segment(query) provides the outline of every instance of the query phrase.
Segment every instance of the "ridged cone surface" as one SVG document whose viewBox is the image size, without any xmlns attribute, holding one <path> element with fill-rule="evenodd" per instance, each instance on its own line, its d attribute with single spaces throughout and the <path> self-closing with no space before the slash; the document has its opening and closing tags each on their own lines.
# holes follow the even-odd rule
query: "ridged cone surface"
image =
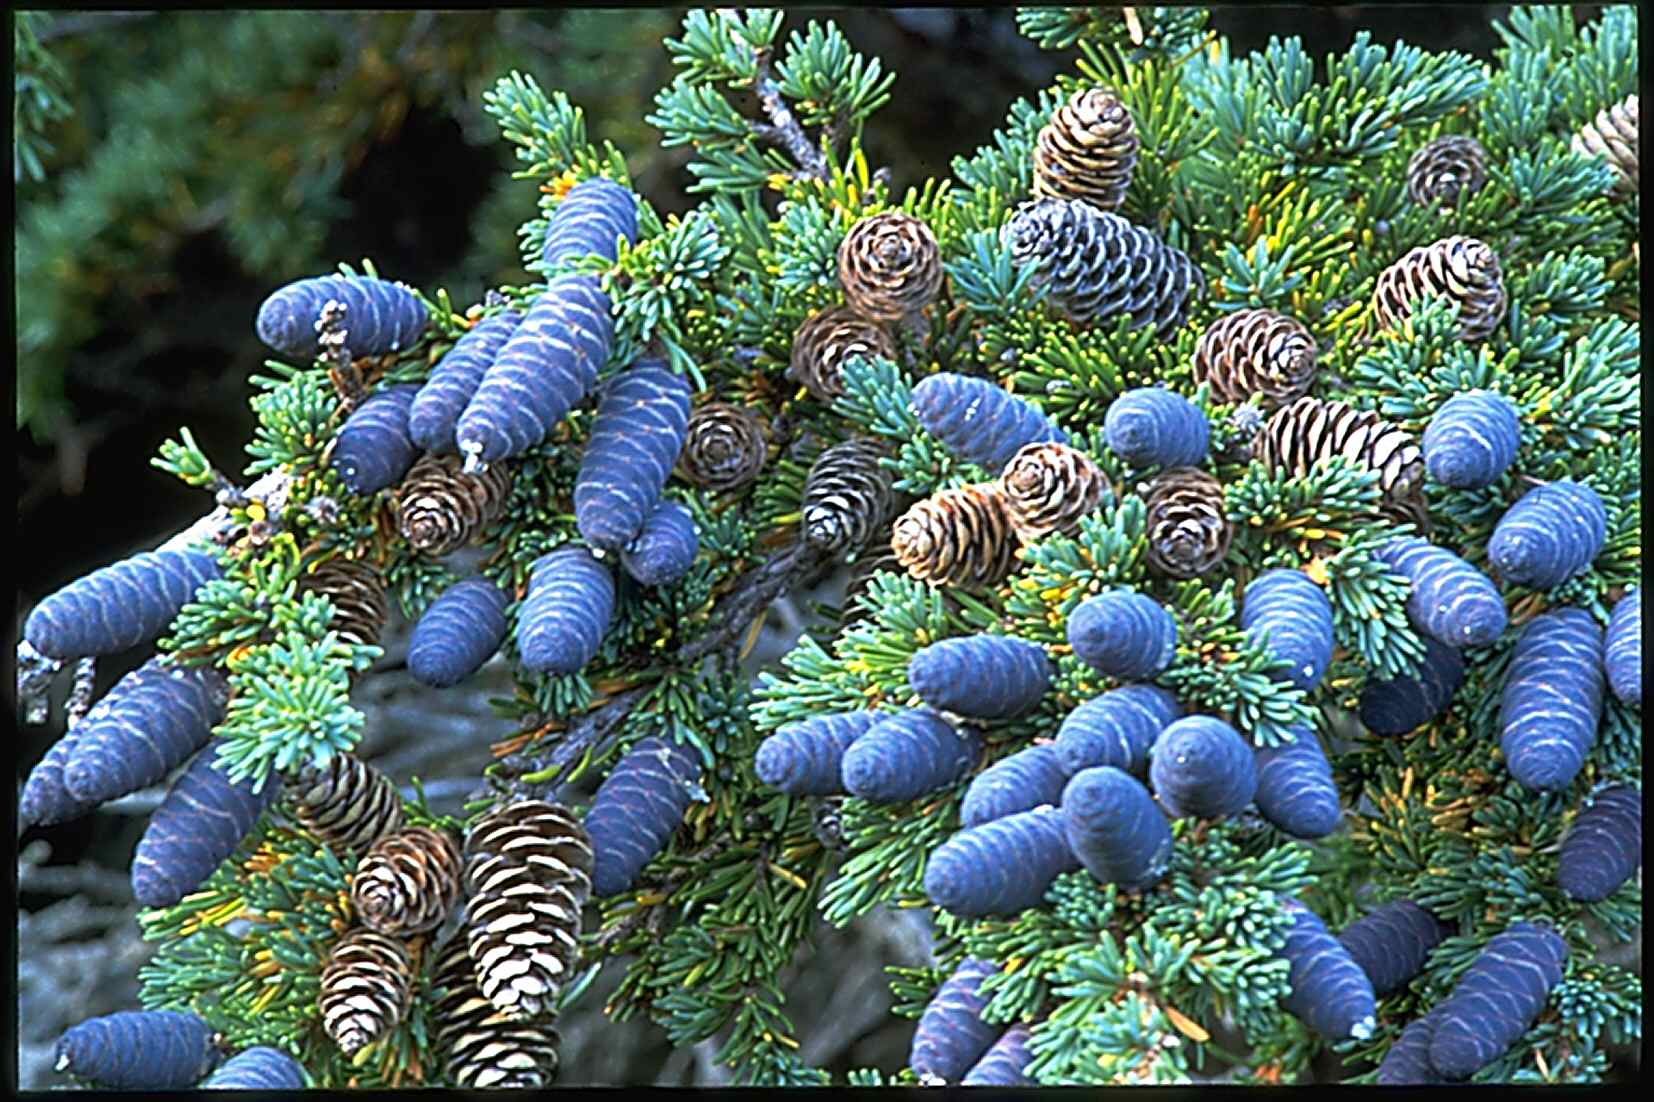
<svg viewBox="0 0 1654 1102">
<path fill-rule="evenodd" d="M 464 473 L 461 460 L 455 455 L 425 455 L 415 462 L 397 491 L 397 513 L 399 530 L 414 548 L 436 558 L 473 543 L 503 514 L 513 483 L 514 470 L 508 462 L 497 462 L 475 475 Z"/>
<path fill-rule="evenodd" d="M 593 862 L 592 843 L 580 818 L 563 805 L 531 800 L 500 806 L 477 824 L 464 841 L 468 897 L 463 928 L 478 990 L 498 1012 L 513 1020 L 539 1018 L 551 1011 L 577 960 L 582 905 L 590 893 Z"/>
<path fill-rule="evenodd" d="M 995 482 L 975 484 L 944 490 L 911 506 L 892 526 L 891 547 L 900 565 L 913 577 L 933 586 L 960 586 L 979 589 L 999 585 L 1013 569 L 1018 542 L 1010 518 L 1003 489 Z"/>
<path fill-rule="evenodd" d="M 841 243 L 838 253 L 838 275 L 849 305 L 859 315 L 874 322 L 895 322 L 920 310 L 934 298 L 942 283 L 943 273 L 938 242 L 929 227 L 921 220 L 897 210 L 862 219 L 853 226 Z"/>
<path fill-rule="evenodd" d="M 429 827 L 411 827 L 379 839 L 357 864 L 351 883 L 351 905 L 362 924 L 384 935 L 404 938 L 434 930 L 442 924 L 459 899 L 462 866 L 460 852 L 453 838 L 445 831 Z"/>
<path fill-rule="evenodd" d="M 1130 112 L 1111 90 L 1094 88 L 1077 92 L 1054 112 L 1050 122 L 1037 134 L 1033 162 L 1033 193 L 1036 197 L 1087 200 L 1101 210 L 1113 211 L 1123 203 L 1139 155 L 1140 141 Z"/>
<path fill-rule="evenodd" d="M 1269 309 L 1251 308 L 1228 314 L 1211 324 L 1203 333 L 1193 357 L 1194 384 L 1208 383 L 1217 401 L 1234 405 L 1257 398 L 1259 407 L 1267 413 L 1306 394 L 1315 378 L 1318 349 L 1312 334 L 1295 318 Z"/>
</svg>

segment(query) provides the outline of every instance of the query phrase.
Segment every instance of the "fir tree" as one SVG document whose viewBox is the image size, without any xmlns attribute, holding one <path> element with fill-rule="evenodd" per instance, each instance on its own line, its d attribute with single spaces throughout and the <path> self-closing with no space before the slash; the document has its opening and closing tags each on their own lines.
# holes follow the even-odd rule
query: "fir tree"
<svg viewBox="0 0 1654 1102">
<path fill-rule="evenodd" d="M 1175 653 L 1147 683 L 1259 751 L 1325 737 L 1346 826 L 1304 841 L 1250 813 L 1174 820 L 1164 875 L 1129 889 L 1062 858 L 1037 903 L 1011 915 L 934 912 L 938 968 L 894 975 L 891 988 L 914 1018 L 964 959 L 982 966 L 980 1022 L 1019 1041 L 1020 1074 L 1040 1085 L 1299 1081 L 1324 1049 L 1343 1057 L 1346 1079 L 1368 1083 L 1404 1029 L 1445 1000 L 1493 938 L 1520 921 L 1549 925 L 1568 947 L 1566 968 L 1516 1042 L 1474 1072 L 1473 1082 L 1598 1082 L 1610 1073 L 1608 1048 L 1640 1038 L 1640 978 L 1597 951 L 1641 936 L 1639 877 L 1594 902 L 1575 901 L 1557 883 L 1560 842 L 1598 786 L 1640 787 L 1641 710 L 1608 693 L 1584 765 L 1561 791 L 1529 791 L 1496 752 L 1506 675 L 1522 627 L 1542 612 L 1578 608 L 1600 625 L 1640 573 L 1638 203 L 1605 163 L 1573 150 L 1572 134 L 1637 88 L 1636 10 L 1617 6 L 1580 28 L 1565 8 L 1514 8 L 1494 64 L 1368 40 L 1318 62 L 1291 38 L 1239 59 L 1193 9 L 1025 10 L 1018 22 L 1042 46 L 1079 49 L 1076 71 L 1010 113 L 993 142 L 898 197 L 861 150 L 861 127 L 890 95 L 893 76 L 816 20 L 783 36 L 781 11 L 692 10 L 666 49 L 677 72 L 648 115 L 667 147 L 688 146 L 695 209 L 664 217 L 639 195 L 636 241 L 544 268 L 546 227 L 571 187 L 598 176 L 630 189 L 633 151 L 591 139 L 575 102 L 514 71 L 483 97 L 542 204 L 520 236 L 529 281 L 458 308 L 442 289 L 418 290 L 430 321 L 413 347 L 353 361 L 337 313 L 325 315 L 316 362 L 271 361 L 255 384 L 246 486 L 218 472 L 185 430 L 155 464 L 218 497 L 218 507 L 171 544 L 216 547 L 223 575 L 202 585 L 159 643 L 173 661 L 222 669 L 231 695 L 211 751 L 234 783 L 274 783 L 356 746 L 364 724 L 349 695 L 380 649 L 345 632 L 362 594 L 302 584 L 320 564 L 362 563 L 407 617 L 419 616 L 456 577 L 401 535 L 389 491 L 355 494 L 330 459 L 348 412 L 370 394 L 418 383 L 481 318 L 528 309 L 571 271 L 596 282 L 612 307 L 613 335 L 593 389 L 520 457 L 504 512 L 482 533 L 481 575 L 523 603 L 535 562 L 581 542 L 574 490 L 604 386 L 644 357 L 684 379 L 696 409 L 721 402 L 751 415 L 741 484 L 669 479 L 662 497 L 693 517 L 700 548 L 687 574 L 663 585 L 616 585 L 593 655 L 572 673 L 530 673 L 507 635 L 516 688 L 463 819 L 408 804 L 405 824 L 465 835 L 491 812 L 609 774 L 634 748 L 689 763 L 638 785 L 637 804 L 657 803 L 644 864 L 624 890 L 590 899 L 590 840 L 576 828 L 533 835 L 568 885 L 560 937 L 579 933 L 579 958 L 536 947 L 536 966 L 557 971 L 556 1009 L 580 999 L 601 967 L 625 970 L 608 1013 L 649 1016 L 677 1046 L 711 1040 L 744 1085 L 826 1085 L 831 1076 L 803 1062 L 781 980 L 820 922 L 842 927 L 880 907 L 927 907 L 926 864 L 960 829 L 960 800 L 982 769 L 1054 736 L 1075 707 L 1123 684 L 1071 653 L 1066 622 L 1088 597 L 1123 588 L 1149 597 L 1175 621 Z M 361 928 L 348 892 L 358 854 L 329 848 L 281 799 L 194 893 L 140 918 L 156 954 L 142 970 L 144 1008 L 198 1014 L 231 1052 L 264 1045 L 295 1055 L 318 1088 L 444 1085 L 455 1059 L 477 1076 L 480 1047 L 449 1060 L 437 947 L 462 918 L 350 960 L 353 983 L 382 988 L 373 1041 L 347 1055 L 321 1025 L 322 982 L 335 946 Z M 1009 578 L 969 592 L 880 567 L 828 637 L 808 636 L 754 685 L 738 662 L 764 608 L 828 564 L 800 524 L 804 483 L 815 454 L 853 436 L 887 440 L 895 490 L 922 499 L 968 484 L 999 491 L 968 445 L 925 429 L 913 390 L 941 372 L 1005 389 L 1092 459 L 1111 487 L 1074 526 L 1018 542 Z M 819 836 L 814 798 L 765 785 L 754 768 L 759 745 L 778 730 L 836 713 L 900 714 L 919 703 L 908 673 L 923 647 L 984 634 L 1014 638 L 1050 656 L 1050 687 L 1000 718 L 971 720 L 966 773 L 907 801 L 844 800 L 841 854 Z M 1438 716 L 1401 738 L 1369 734 L 1354 718 L 1365 683 L 1417 674 L 1426 646 L 1406 611 L 1411 585 L 1380 554 L 1395 539 L 1421 534 L 1487 573 L 1494 527 L 1534 481 L 1586 483 L 1603 503 L 1606 537 L 1589 565 L 1549 589 L 1499 579 L 1510 627 L 1463 653 L 1463 685 Z M 1153 233 L 1146 260 L 1176 252 L 1178 315 L 1163 328 L 1121 311 L 1080 326 L 1056 305 L 1002 232 L 1032 195 L 1037 144 L 1062 103 L 1110 87 L 1140 140 L 1117 217 Z M 1256 456 L 1257 407 L 1219 402 L 1191 368 L 1203 332 L 1249 308 L 1296 318 L 1319 347 L 1309 394 L 1382 419 L 1385 440 L 1418 439 L 1450 398 L 1479 389 L 1509 398 L 1522 426 L 1515 461 L 1485 487 L 1425 481 L 1416 509 L 1401 515 L 1386 497 L 1404 474 L 1344 415 L 1270 429 L 1303 445 L 1301 471 Z M 850 357 L 831 401 L 787 377 L 795 334 L 818 312 L 841 305 L 854 227 L 895 211 L 927 228 L 946 278 L 892 325 L 893 354 Z M 1222 488 L 1188 524 L 1226 524 L 1213 570 L 1183 581 L 1153 570 L 1146 492 L 1159 460 L 1110 448 L 1104 421 L 1116 398 L 1151 384 L 1183 397 L 1211 430 L 1197 469 Z M 1299 903 L 1333 936 L 1377 905 L 1406 897 L 1448 930 L 1411 981 L 1377 999 L 1374 1025 L 1334 1038 L 1306 1027 Z M 1379 276 L 1416 247 L 1471 236 L 1498 254 L 1509 306 L 1485 340 L 1465 341 L 1451 295 L 1380 325 Z M 1296 571 L 1331 602 L 1334 649 L 1324 677 L 1294 680 L 1264 634 L 1241 627 L 1246 583 L 1276 569 Z M 1407 165 L 1419 147 L 1457 133 L 1475 136 L 1488 154 L 1483 186 L 1427 206 L 1409 198 Z M 19 645 L 20 697 L 33 700 L 61 663 Z M 547 1065 L 549 1009 L 513 1035 Z M 860 1069 L 852 1083 L 916 1084 L 912 1068 Z M 511 936 L 493 923 L 473 933 L 509 959 Z M 594 571 L 617 572 L 619 555 L 584 555 Z"/>
</svg>

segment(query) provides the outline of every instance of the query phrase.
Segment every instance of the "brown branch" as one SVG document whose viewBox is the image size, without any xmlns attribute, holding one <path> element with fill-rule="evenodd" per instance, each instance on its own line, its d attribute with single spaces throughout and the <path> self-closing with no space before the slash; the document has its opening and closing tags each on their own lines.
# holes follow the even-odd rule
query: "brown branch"
<svg viewBox="0 0 1654 1102">
<path fill-rule="evenodd" d="M 826 182 L 830 177 L 826 158 L 821 150 L 809 140 L 802 127 L 785 102 L 771 72 L 772 50 L 767 47 L 756 50 L 756 74 L 754 87 L 763 108 L 770 121 L 769 125 L 752 123 L 753 133 L 758 139 L 781 147 L 806 174 Z"/>
</svg>

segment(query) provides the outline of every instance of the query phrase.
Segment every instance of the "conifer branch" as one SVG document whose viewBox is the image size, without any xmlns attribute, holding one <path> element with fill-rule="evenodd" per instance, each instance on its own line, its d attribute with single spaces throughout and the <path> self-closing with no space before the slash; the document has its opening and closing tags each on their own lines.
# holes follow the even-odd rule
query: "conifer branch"
<svg viewBox="0 0 1654 1102">
<path fill-rule="evenodd" d="M 770 120 L 769 124 L 753 124 L 754 135 L 761 140 L 783 148 L 805 173 L 823 181 L 831 178 L 825 155 L 809 139 L 783 98 L 771 72 L 772 49 L 766 47 L 756 51 L 757 71 L 754 86 L 764 110 Z"/>
</svg>

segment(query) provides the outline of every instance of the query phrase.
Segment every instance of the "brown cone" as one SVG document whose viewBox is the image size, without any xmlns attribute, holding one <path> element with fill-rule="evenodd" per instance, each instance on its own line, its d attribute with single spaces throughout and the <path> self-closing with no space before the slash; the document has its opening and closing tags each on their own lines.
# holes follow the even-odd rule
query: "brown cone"
<svg viewBox="0 0 1654 1102">
<path fill-rule="evenodd" d="M 813 463 L 803 490 L 802 519 L 804 539 L 808 544 L 830 555 L 861 550 L 890 522 L 895 501 L 892 473 L 879 462 L 890 455 L 889 447 L 876 439 L 854 438 L 825 449 Z"/>
<path fill-rule="evenodd" d="M 1146 490 L 1148 533 L 1147 559 L 1151 568 L 1173 579 L 1190 579 L 1214 569 L 1224 561 L 1233 535 L 1226 513 L 1222 487 L 1216 478 L 1196 467 L 1168 468 L 1149 483 Z"/>
<path fill-rule="evenodd" d="M 381 837 L 401 829 L 405 809 L 395 784 L 383 773 L 349 753 L 335 753 L 323 767 L 307 765 L 298 770 L 282 791 L 298 822 L 342 858 L 348 850 L 361 855 Z"/>
<path fill-rule="evenodd" d="M 1469 344 L 1487 340 L 1503 319 L 1508 305 L 1499 260 L 1490 247 L 1475 238 L 1455 236 L 1413 249 L 1379 275 L 1373 306 L 1381 328 L 1395 330 L 1427 297 L 1446 296 L 1459 303 L 1460 336 Z"/>
<path fill-rule="evenodd" d="M 348 1057 L 396 1027 L 409 1005 L 412 983 L 412 962 L 406 947 L 397 940 L 359 926 L 348 931 L 332 949 L 320 975 L 319 1008 L 325 1030 Z"/>
<path fill-rule="evenodd" d="M 447 832 L 429 827 L 412 827 L 379 839 L 360 861 L 352 879 L 351 896 L 353 909 L 364 926 L 389 936 L 405 938 L 439 928 L 457 902 L 460 890 L 461 858 L 455 842 Z"/>
<path fill-rule="evenodd" d="M 858 221 L 842 241 L 838 253 L 838 274 L 850 308 L 870 321 L 896 322 L 924 308 L 940 289 L 943 272 L 938 243 L 931 229 L 923 221 L 896 210 Z"/>
<path fill-rule="evenodd" d="M 474 827 L 465 842 L 466 879 L 469 895 L 464 922 L 479 991 L 499 1012 L 514 1019 L 539 1017 L 551 1011 L 579 956 L 578 938 L 582 921 L 581 906 L 589 894 L 593 857 L 590 841 L 579 818 L 562 805 L 530 800 L 499 807 Z"/>
<path fill-rule="evenodd" d="M 1017 543 L 1002 487 L 997 481 L 947 489 L 914 504 L 893 524 L 891 546 L 900 564 L 911 576 L 933 586 L 990 587 L 999 584 L 1012 571 Z"/>
<path fill-rule="evenodd" d="M 1639 144 L 1639 99 L 1636 93 L 1617 104 L 1603 109 L 1575 134 L 1571 144 L 1574 151 L 1586 157 L 1605 157 L 1609 166 L 1615 173 L 1614 193 L 1619 196 L 1630 196 L 1639 192 L 1638 158 Z"/>
<path fill-rule="evenodd" d="M 301 588 L 328 595 L 334 607 L 334 616 L 330 625 L 342 640 L 361 645 L 377 645 L 389 616 L 389 605 L 382 578 L 376 569 L 360 561 L 334 558 L 317 567 L 301 580 Z"/>
<path fill-rule="evenodd" d="M 493 462 L 482 472 L 473 476 L 463 473 L 461 456 L 426 454 L 415 463 L 397 491 L 398 528 L 414 548 L 432 556 L 441 556 L 473 542 L 503 511 L 512 486 L 511 463 Z"/>
<path fill-rule="evenodd" d="M 550 1086 L 557 1073 L 559 1036 L 551 1024 L 556 1015 L 549 1014 L 533 1021 L 519 1021 L 499 1012 L 478 988 L 465 930 L 460 930 L 439 950 L 433 971 L 432 986 L 438 993 L 432 1009 L 433 1044 L 442 1059 L 447 1080 L 453 1086 L 464 1089 L 519 1088 L 534 1089 Z"/>
<path fill-rule="evenodd" d="M 1448 205 L 1456 204 L 1461 193 L 1475 194 L 1486 182 L 1486 152 L 1472 136 L 1450 135 L 1435 139 L 1415 152 L 1407 165 L 1407 184 L 1410 200 L 1422 206 L 1438 201 Z"/>
<path fill-rule="evenodd" d="M 1132 115 L 1113 92 L 1097 88 L 1080 91 L 1054 112 L 1051 120 L 1038 134 L 1034 153 L 1033 196 L 1084 200 L 1103 210 L 1113 211 L 1123 203 L 1138 158 L 1140 142 Z"/>
<path fill-rule="evenodd" d="M 695 409 L 688 422 L 685 445 L 680 455 L 678 470 L 690 483 L 715 491 L 731 490 L 744 486 L 757 478 L 767 459 L 767 445 L 761 425 L 756 416 L 744 408 L 730 403 L 712 402 Z"/>
<path fill-rule="evenodd" d="M 1336 456 L 1380 472 L 1379 484 L 1388 513 L 1423 526 L 1422 490 L 1425 470 L 1421 450 L 1410 433 L 1382 419 L 1375 411 L 1359 411 L 1343 403 L 1306 397 L 1278 410 L 1266 423 L 1255 447 L 1255 456 L 1271 471 L 1303 476 L 1317 463 Z"/>
<path fill-rule="evenodd" d="M 1020 541 L 1028 544 L 1055 532 L 1071 535 L 1078 531 L 1080 519 L 1098 509 L 1105 491 L 1112 492 L 1107 477 L 1088 455 L 1066 444 L 1054 442 L 1028 444 L 1016 453 L 1000 474 L 1009 519 Z"/>
<path fill-rule="evenodd" d="M 816 313 L 806 320 L 795 335 L 789 368 L 789 376 L 802 385 L 817 399 L 827 403 L 843 393 L 842 370 L 845 361 L 855 357 L 874 357 L 894 360 L 896 352 L 892 339 L 882 325 L 863 318 L 848 307 L 836 306 Z"/>
<path fill-rule="evenodd" d="M 1245 309 L 1217 320 L 1204 331 L 1193 357 L 1194 383 L 1209 383 L 1214 397 L 1223 404 L 1239 404 L 1260 395 L 1260 406 L 1268 411 L 1307 393 L 1315 374 L 1317 347 L 1309 331 L 1294 318 L 1271 309 Z"/>
</svg>

